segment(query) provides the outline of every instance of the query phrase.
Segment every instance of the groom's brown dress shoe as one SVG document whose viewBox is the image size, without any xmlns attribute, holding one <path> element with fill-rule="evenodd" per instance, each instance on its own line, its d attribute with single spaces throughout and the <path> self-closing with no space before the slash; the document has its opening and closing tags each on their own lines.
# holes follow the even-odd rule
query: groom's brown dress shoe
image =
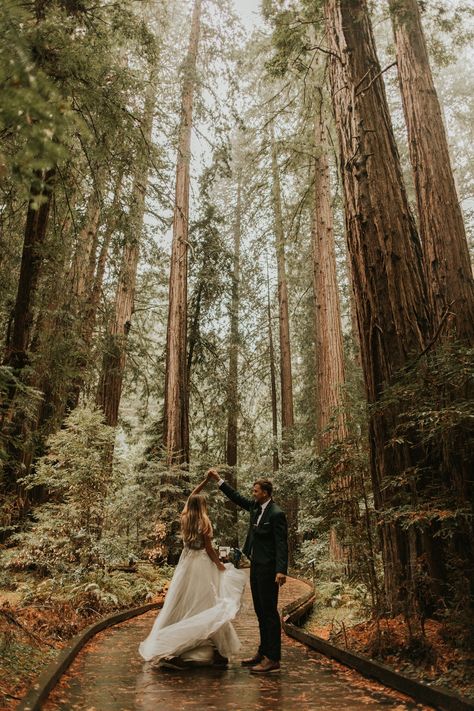
<svg viewBox="0 0 474 711">
<path fill-rule="evenodd" d="M 262 661 L 258 664 L 250 669 L 250 672 L 256 674 L 264 674 L 278 672 L 280 669 L 280 665 L 279 661 L 273 661 L 267 658 L 268 657 L 263 657 Z"/>
<path fill-rule="evenodd" d="M 241 665 L 244 666 L 254 666 L 258 664 L 262 661 L 264 657 L 257 652 L 253 657 L 241 660 Z"/>
</svg>

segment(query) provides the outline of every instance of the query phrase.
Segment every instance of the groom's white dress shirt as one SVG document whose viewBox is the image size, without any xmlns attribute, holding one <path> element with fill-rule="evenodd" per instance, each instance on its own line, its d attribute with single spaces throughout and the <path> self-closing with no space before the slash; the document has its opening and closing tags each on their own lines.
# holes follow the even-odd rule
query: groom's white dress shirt
<svg viewBox="0 0 474 711">
<path fill-rule="evenodd" d="M 268 499 L 267 501 L 262 504 L 261 505 L 261 512 L 256 522 L 256 525 L 258 525 L 262 517 L 266 507 L 267 507 L 271 500 L 272 499 Z M 221 478 L 220 478 L 218 482 L 219 489 L 225 480 Z"/>
<path fill-rule="evenodd" d="M 261 505 L 261 512 L 256 522 L 256 525 L 258 525 L 263 515 L 265 510 L 269 503 L 270 503 L 271 499 L 268 499 L 267 501 L 262 504 Z"/>
</svg>

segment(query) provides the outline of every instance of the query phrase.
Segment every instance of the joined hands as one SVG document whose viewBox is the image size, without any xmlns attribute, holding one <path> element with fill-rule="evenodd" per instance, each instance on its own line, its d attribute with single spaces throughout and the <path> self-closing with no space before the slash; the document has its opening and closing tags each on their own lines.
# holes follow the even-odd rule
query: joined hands
<svg viewBox="0 0 474 711">
<path fill-rule="evenodd" d="M 212 479 L 218 482 L 220 478 L 221 478 L 219 474 L 217 469 L 213 468 L 212 468 L 207 471 L 206 479 L 208 481 Z"/>
</svg>

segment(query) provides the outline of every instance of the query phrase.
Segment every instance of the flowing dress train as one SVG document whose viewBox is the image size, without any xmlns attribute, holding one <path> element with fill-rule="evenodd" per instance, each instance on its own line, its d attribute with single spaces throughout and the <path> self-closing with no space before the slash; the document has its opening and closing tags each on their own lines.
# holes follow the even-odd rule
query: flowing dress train
<svg viewBox="0 0 474 711">
<path fill-rule="evenodd" d="M 185 545 L 182 552 L 167 593 L 163 607 L 159 613 L 148 636 L 139 646 L 139 652 L 144 659 L 151 662 L 153 666 L 160 666 L 161 660 L 172 657 L 180 657 L 185 661 L 211 663 L 215 647 L 223 657 L 231 657 L 239 651 L 241 645 L 232 623 L 240 608 L 247 577 L 243 570 L 238 570 L 231 564 L 226 564 L 226 571 L 220 571 L 203 548 L 196 549 Z"/>
</svg>

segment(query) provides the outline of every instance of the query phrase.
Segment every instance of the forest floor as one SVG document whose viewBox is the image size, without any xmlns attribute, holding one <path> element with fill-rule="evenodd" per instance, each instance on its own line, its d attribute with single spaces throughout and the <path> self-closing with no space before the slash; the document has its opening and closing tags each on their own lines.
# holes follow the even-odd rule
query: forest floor
<svg viewBox="0 0 474 711">
<path fill-rule="evenodd" d="M 33 600 L 28 597 L 39 581 L 33 574 L 22 573 L 11 579 L 7 588 L 0 587 L 0 656 L 2 660 L 0 667 L 0 711 L 9 711 L 17 707 L 19 701 L 48 664 L 53 661 L 76 634 L 102 617 L 110 613 L 149 602 L 161 602 L 167 586 L 166 571 L 154 570 L 149 566 L 144 577 L 138 571 L 128 585 L 131 590 L 144 589 L 144 582 L 149 587 L 155 581 L 155 594 L 151 597 L 144 594 L 141 600 L 135 594 L 132 603 L 129 595 L 114 597 L 99 597 L 95 588 L 73 597 L 66 586 L 61 590 L 59 581 L 54 595 L 39 596 Z M 109 576 L 109 582 L 114 586 L 114 574 Z M 124 588 L 123 576 L 118 576 Z M 91 599 L 91 592 L 96 594 Z"/>
<path fill-rule="evenodd" d="M 320 589 L 316 585 L 316 604 L 304 626 L 306 630 L 335 644 L 380 662 L 407 676 L 432 686 L 440 686 L 474 700 L 474 652 L 459 644 L 462 636 L 456 628 L 440 621 L 429 619 L 424 622 L 424 634 L 419 630 L 418 634 L 409 628 L 403 616 L 393 618 L 367 619 L 364 609 L 347 589 L 340 589 L 328 595 L 328 584 L 323 584 Z"/>
<path fill-rule="evenodd" d="M 101 597 L 95 589 L 74 597 L 66 585 L 62 588 L 50 580 L 45 593 L 31 598 L 31 591 L 37 589 L 38 581 L 33 574 L 23 573 L 19 575 L 0 591 L 0 711 L 11 711 L 48 664 L 52 661 L 77 633 L 101 617 L 114 611 L 150 602 L 162 601 L 171 571 L 149 568 L 141 574 L 111 574 L 107 579 L 108 586 L 119 593 L 118 598 L 108 598 L 104 590 Z M 443 686 L 469 697 L 474 697 L 474 656 L 455 646 L 453 637 L 448 636 L 447 629 L 442 623 L 428 620 L 425 626 L 425 639 L 412 641 L 403 618 L 381 619 L 379 625 L 365 618 L 364 610 L 357 598 L 335 584 L 319 586 L 315 607 L 305 626 L 310 631 L 337 644 L 382 662 L 408 676 L 414 677 L 426 683 Z M 149 595 L 139 599 L 144 583 L 156 591 L 152 600 Z M 132 602 L 129 588 L 134 593 Z"/>
</svg>

